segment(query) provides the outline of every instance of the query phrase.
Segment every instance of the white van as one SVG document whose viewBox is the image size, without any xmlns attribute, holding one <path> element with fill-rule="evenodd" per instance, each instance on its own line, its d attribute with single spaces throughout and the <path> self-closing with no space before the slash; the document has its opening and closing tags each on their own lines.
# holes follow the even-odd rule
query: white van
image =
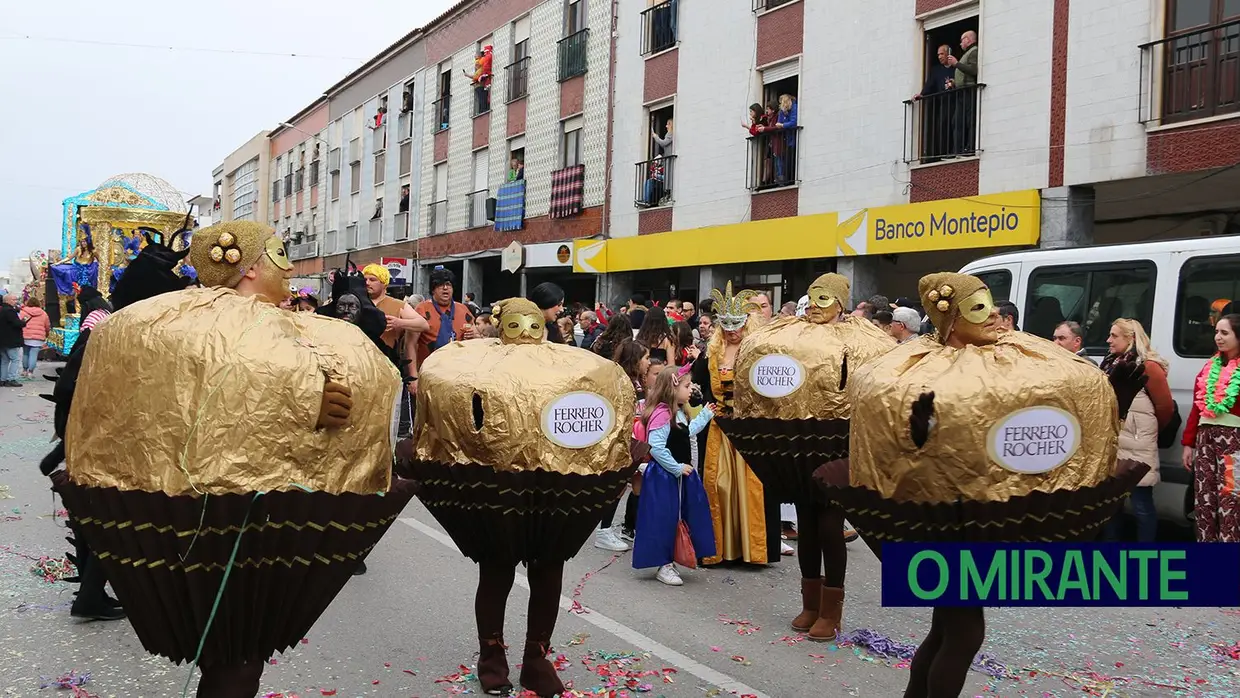
<svg viewBox="0 0 1240 698">
<path fill-rule="evenodd" d="M 1240 236 L 1220 236 L 1182 240 L 1015 252 L 983 258 L 965 266 L 961 271 L 985 280 L 996 300 L 1011 300 L 1020 311 L 1020 329 L 1050 339 L 1056 326 L 1065 319 L 1081 323 L 1086 351 L 1098 362 L 1108 351 L 1106 342 L 1113 319 L 1137 318 L 1150 334 L 1153 347 L 1170 362 L 1169 384 L 1182 418 L 1187 421 L 1195 377 L 1215 350 L 1212 319 L 1223 312 L 1234 312 L 1226 307 L 1234 299 L 1240 299 Z M 1162 452 L 1161 483 L 1155 490 L 1155 502 L 1160 518 L 1186 526 L 1192 519 L 1192 476 L 1181 466 L 1181 448 L 1178 444 Z"/>
</svg>

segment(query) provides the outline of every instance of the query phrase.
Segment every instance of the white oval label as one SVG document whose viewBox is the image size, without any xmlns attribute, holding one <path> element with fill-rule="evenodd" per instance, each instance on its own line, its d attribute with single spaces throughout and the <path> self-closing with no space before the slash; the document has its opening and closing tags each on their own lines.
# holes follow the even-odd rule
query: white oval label
<svg viewBox="0 0 1240 698">
<path fill-rule="evenodd" d="M 772 354 L 759 358 L 751 368 L 749 376 L 751 388 L 760 395 L 767 398 L 776 399 L 789 396 L 801 388 L 805 380 L 805 369 L 799 361 L 791 356 L 779 354 Z"/>
<path fill-rule="evenodd" d="M 552 400 L 543 410 L 541 422 L 543 431 L 548 439 L 560 446 L 575 449 L 586 448 L 597 444 L 605 438 L 615 425 L 615 410 L 609 401 L 600 395 L 590 392 L 573 392 Z"/>
<path fill-rule="evenodd" d="M 995 423 L 990 430 L 987 442 L 990 458 L 1003 467 L 1014 472 L 1031 475 L 1043 474 L 1062 466 L 1077 452 L 1081 442 L 1081 428 L 1078 420 L 1071 414 L 1059 408 L 1040 406 L 1022 409 L 1009 414 Z"/>
</svg>

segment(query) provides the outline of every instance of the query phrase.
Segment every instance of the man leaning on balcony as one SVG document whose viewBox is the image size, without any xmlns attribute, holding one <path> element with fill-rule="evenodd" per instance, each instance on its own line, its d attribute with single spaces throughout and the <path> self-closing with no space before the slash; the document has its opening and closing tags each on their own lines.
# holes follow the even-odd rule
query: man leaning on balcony
<svg viewBox="0 0 1240 698">
<path fill-rule="evenodd" d="M 956 127 L 957 141 L 955 149 L 958 154 L 971 155 L 975 152 L 975 128 L 976 122 L 978 71 L 978 37 L 974 30 L 964 32 L 961 38 L 962 56 L 958 59 L 949 55 L 947 65 L 955 69 L 954 81 L 956 89 L 962 90 L 958 95 L 959 103 L 956 113 Z"/>
</svg>

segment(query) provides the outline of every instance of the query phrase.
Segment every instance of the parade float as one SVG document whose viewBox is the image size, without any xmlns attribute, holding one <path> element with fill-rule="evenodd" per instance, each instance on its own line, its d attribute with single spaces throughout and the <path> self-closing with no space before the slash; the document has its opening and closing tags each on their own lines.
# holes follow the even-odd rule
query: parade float
<svg viewBox="0 0 1240 698">
<path fill-rule="evenodd" d="M 76 307 L 76 289 L 82 286 L 94 286 L 107 298 L 120 275 L 146 244 L 148 235 L 168 241 L 178 250 L 189 244 L 188 238 L 172 238 L 179 230 L 195 227 L 184 196 L 168 182 L 148 174 L 130 173 L 108 178 L 95 189 L 64 200 L 60 259 L 47 266 L 45 307 L 54 325 L 47 344 L 67 356 L 77 338 L 81 320 Z M 187 265 L 178 270 L 183 274 L 192 274 L 193 270 Z"/>
</svg>

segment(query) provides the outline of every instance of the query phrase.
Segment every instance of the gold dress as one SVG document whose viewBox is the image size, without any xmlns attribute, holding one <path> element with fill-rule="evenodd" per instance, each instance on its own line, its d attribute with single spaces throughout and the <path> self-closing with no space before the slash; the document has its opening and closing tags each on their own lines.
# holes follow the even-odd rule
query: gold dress
<svg viewBox="0 0 1240 698">
<path fill-rule="evenodd" d="M 772 561 L 772 556 L 779 556 L 779 551 L 768 551 L 764 493 L 760 481 L 718 426 L 712 423 L 708 431 L 702 463 L 702 474 L 714 526 L 717 555 L 702 562 L 709 565 L 725 561 L 742 560 L 749 563 L 764 564 Z M 733 404 L 733 368 L 718 367 L 718 357 L 711 357 L 702 362 L 708 365 L 710 394 L 717 403 L 722 414 L 730 414 Z"/>
</svg>

